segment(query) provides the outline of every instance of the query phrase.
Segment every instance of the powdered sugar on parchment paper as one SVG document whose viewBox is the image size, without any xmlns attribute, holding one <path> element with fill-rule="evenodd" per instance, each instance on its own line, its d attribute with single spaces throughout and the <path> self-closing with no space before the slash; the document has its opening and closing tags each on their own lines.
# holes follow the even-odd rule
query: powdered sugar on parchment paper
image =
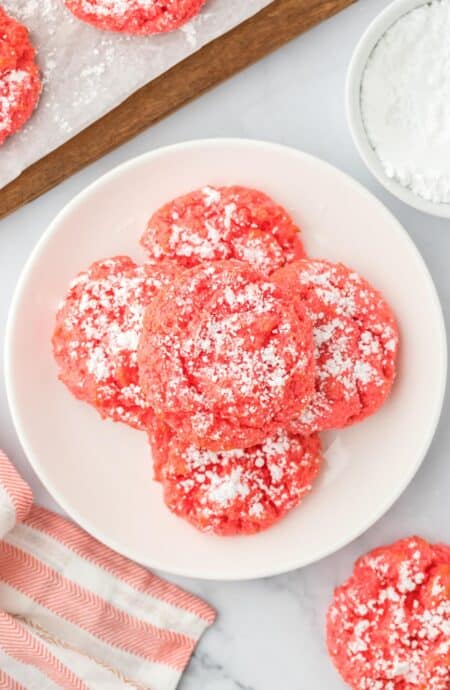
<svg viewBox="0 0 450 690">
<path fill-rule="evenodd" d="M 38 52 L 38 63 L 42 72 L 44 87 L 40 102 L 33 116 L 24 129 L 9 140 L 0 149 L 0 188 L 16 177 L 27 167 L 44 156 L 119 104 L 135 91 L 199 49 L 204 45 L 236 26 L 269 4 L 273 0 L 208 0 L 199 15 L 180 29 L 169 34 L 150 37 L 136 37 L 103 32 L 79 21 L 66 9 L 62 0 L 3 0 L 2 4 L 5 10 L 28 27 L 32 41 Z"/>
</svg>

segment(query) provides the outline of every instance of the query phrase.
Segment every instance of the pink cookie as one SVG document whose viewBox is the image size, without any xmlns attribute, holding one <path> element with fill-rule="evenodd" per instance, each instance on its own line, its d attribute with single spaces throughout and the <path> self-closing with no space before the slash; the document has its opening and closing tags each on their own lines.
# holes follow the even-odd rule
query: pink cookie
<svg viewBox="0 0 450 690">
<path fill-rule="evenodd" d="M 300 307 L 296 310 L 276 285 L 245 263 L 236 261 L 210 262 L 183 272 L 175 282 L 162 289 L 146 310 L 138 355 L 141 387 L 155 413 L 185 439 L 202 447 L 217 450 L 249 447 L 260 442 L 274 430 L 300 414 L 310 400 L 314 384 L 314 369 L 311 324 Z"/>
<path fill-rule="evenodd" d="M 141 35 L 147 35 L 170 32 L 178 28 L 187 22 L 199 12 L 206 0 L 64 0 L 67 7 L 77 18 L 101 30 Z"/>
<path fill-rule="evenodd" d="M 35 61 L 35 51 L 30 42 L 27 29 L 15 20 L 7 15 L 0 6 L 0 145 L 11 135 L 23 127 L 33 113 L 39 98 L 41 90 L 41 82 L 38 68 Z"/>
<path fill-rule="evenodd" d="M 322 460 L 319 436 L 298 437 L 279 430 L 260 444 L 244 450 L 214 451 L 203 450 L 192 444 L 184 442 L 172 433 L 159 421 L 157 434 L 152 436 L 151 445 L 158 466 L 157 475 L 163 483 L 165 501 L 170 510 L 188 521 L 200 530 L 222 535 L 251 534 L 268 528 L 299 504 L 310 491 L 314 480 L 319 472 Z"/>
<path fill-rule="evenodd" d="M 151 260 L 172 259 L 182 266 L 189 268 L 208 260 L 236 259 L 247 262 L 254 268 L 268 275 L 288 262 L 305 256 L 299 229 L 286 211 L 263 192 L 239 186 L 223 187 L 208 186 L 172 200 L 154 213 L 149 222 L 141 241 Z"/>
<path fill-rule="evenodd" d="M 385 401 L 391 389 L 396 373 L 395 365 L 399 339 L 397 327 L 391 310 L 379 292 L 354 271 L 341 264 L 334 264 L 327 261 L 305 259 L 291 264 L 273 274 L 272 278 L 301 310 L 305 308 L 312 321 L 315 346 L 316 370 L 315 393 L 309 405 L 290 425 L 291 432 L 303 434 L 350 425 L 374 413 Z"/>
<path fill-rule="evenodd" d="M 348 581 L 336 590 L 333 603 L 328 612 L 327 633 L 329 653 L 336 667 L 346 682 L 355 690 L 450 690 L 450 547 L 441 545 L 433 546 L 416 536 L 375 550 L 357 561 L 353 574 Z"/>
<path fill-rule="evenodd" d="M 54 355 L 60 369 L 59 377 L 76 397 L 93 405 L 103 417 L 107 417 L 144 429 L 148 406 L 139 386 L 137 363 L 137 345 L 142 328 L 143 314 L 146 306 L 157 293 L 160 287 L 171 280 L 176 269 L 169 265 L 147 266 L 137 266 L 129 257 L 121 256 L 96 262 L 73 281 L 65 298 L 58 311 L 53 339 Z"/>
</svg>

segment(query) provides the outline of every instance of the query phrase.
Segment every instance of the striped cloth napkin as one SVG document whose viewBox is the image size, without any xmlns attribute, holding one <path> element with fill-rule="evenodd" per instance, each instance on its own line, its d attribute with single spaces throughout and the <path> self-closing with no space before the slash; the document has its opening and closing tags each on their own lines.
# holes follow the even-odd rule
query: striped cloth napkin
<svg viewBox="0 0 450 690">
<path fill-rule="evenodd" d="M 0 688 L 12 690 L 120 690 L 134 688 L 149 690 L 174 690 L 201 634 L 215 619 L 215 612 L 205 603 L 105 547 L 74 524 L 52 512 L 34 505 L 31 490 L 0 450 L 0 596 Z"/>
</svg>

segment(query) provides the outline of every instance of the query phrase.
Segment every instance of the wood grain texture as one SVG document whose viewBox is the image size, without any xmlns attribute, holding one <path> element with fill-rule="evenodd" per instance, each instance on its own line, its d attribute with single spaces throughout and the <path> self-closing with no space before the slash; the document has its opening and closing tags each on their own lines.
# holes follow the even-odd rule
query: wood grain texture
<svg viewBox="0 0 450 690">
<path fill-rule="evenodd" d="M 124 102 L 60 147 L 28 168 L 16 179 L 0 191 L 0 218 L 41 195 L 84 167 L 136 135 L 197 96 L 273 51 L 308 29 L 350 5 L 357 0 L 275 0 L 270 5 L 234 29 L 210 43 L 180 63 L 133 94 Z"/>
</svg>

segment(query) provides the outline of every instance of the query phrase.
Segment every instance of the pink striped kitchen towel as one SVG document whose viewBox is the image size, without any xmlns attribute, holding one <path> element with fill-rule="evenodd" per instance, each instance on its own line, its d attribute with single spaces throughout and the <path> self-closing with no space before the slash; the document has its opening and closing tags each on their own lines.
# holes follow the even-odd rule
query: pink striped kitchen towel
<svg viewBox="0 0 450 690">
<path fill-rule="evenodd" d="M 17 690 L 121 690 L 132 688 L 151 690 L 174 690 L 202 632 L 214 621 L 215 612 L 205 603 L 105 547 L 74 524 L 52 512 L 34 505 L 31 490 L 18 474 L 5 455 L 0 451 L 0 592 L 0 689 Z"/>
</svg>

